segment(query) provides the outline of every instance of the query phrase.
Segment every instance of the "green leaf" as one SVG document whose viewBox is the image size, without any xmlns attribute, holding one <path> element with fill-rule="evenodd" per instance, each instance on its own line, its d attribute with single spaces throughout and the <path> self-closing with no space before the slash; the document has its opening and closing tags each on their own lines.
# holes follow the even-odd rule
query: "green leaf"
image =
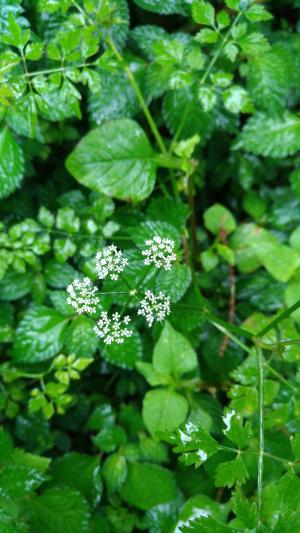
<svg viewBox="0 0 300 533">
<path fill-rule="evenodd" d="M 66 317 L 62 315 L 55 310 L 44 306 L 36 306 L 26 312 L 16 331 L 15 342 L 13 348 L 13 356 L 15 361 L 19 363 L 28 363 L 30 364 L 44 361 L 51 358 L 55 355 L 62 349 L 64 332 L 67 325 L 67 321 Z"/>
<path fill-rule="evenodd" d="M 8 464 L 1 467 L 0 475 L 1 493 L 5 495 L 5 496 L 14 500 L 22 497 L 38 488 L 45 480 L 44 476 L 37 471 L 20 465 Z"/>
<path fill-rule="evenodd" d="M 82 184 L 91 189 L 122 200 L 141 200 L 147 197 L 152 191 L 155 183 L 156 167 L 155 155 L 144 132 L 136 122 L 128 119 L 120 119 L 103 125 L 89 132 L 80 142 L 75 149 L 67 159 L 66 164 L 68 171 Z"/>
<path fill-rule="evenodd" d="M 50 483 L 54 487 L 58 486 L 62 487 L 66 486 L 72 489 L 78 489 L 94 508 L 99 503 L 102 493 L 102 483 L 100 471 L 99 457 L 75 452 L 71 452 L 66 454 L 52 463 L 49 473 L 52 478 Z"/>
<path fill-rule="evenodd" d="M 73 267 L 67 263 L 62 264 L 52 259 L 46 263 L 45 268 L 45 277 L 46 281 L 51 287 L 58 288 L 64 288 L 74 280 L 78 275 L 77 271 Z"/>
<path fill-rule="evenodd" d="M 0 133 L 0 198 L 5 198 L 13 192 L 19 187 L 23 177 L 24 171 L 24 157 L 22 149 L 11 134 L 9 129 L 5 126 Z"/>
<path fill-rule="evenodd" d="M 237 457 L 236 459 L 223 463 L 221 463 L 217 466 L 215 480 L 215 485 L 218 487 L 222 487 L 226 486 L 230 488 L 235 484 L 240 485 L 244 484 L 249 477 L 250 477 L 246 467 L 241 457 Z"/>
<path fill-rule="evenodd" d="M 270 117 L 262 113 L 259 113 L 252 116 L 244 127 L 241 134 L 241 145 L 245 150 L 258 155 L 275 158 L 282 158 L 295 153 L 300 149 L 300 118 L 296 115 L 286 110 L 281 116 Z"/>
<path fill-rule="evenodd" d="M 242 449 L 246 447 L 252 435 L 252 429 L 251 422 L 247 421 L 243 427 L 243 419 L 241 415 L 234 410 L 229 410 L 227 409 L 223 418 L 224 423 L 226 427 L 224 431 L 225 436 L 229 438 L 232 442 L 238 445 L 238 447 Z"/>
<path fill-rule="evenodd" d="M 257 515 L 257 508 L 255 502 L 249 503 L 251 502 L 240 494 L 234 493 L 233 496 L 233 510 L 237 517 L 243 524 L 245 528 L 255 528 L 257 521 L 258 516 Z"/>
<path fill-rule="evenodd" d="M 177 13 L 182 15 L 186 15 L 186 3 L 182 0 L 168 0 L 167 2 L 164 0 L 134 0 L 135 3 L 140 7 L 148 11 L 165 15 L 170 14 L 175 14 Z"/>
<path fill-rule="evenodd" d="M 35 498 L 30 500 L 26 505 L 27 509 L 30 514 L 30 531 L 33 533 L 58 533 L 59 530 L 65 533 L 85 533 L 88 529 L 89 509 L 86 501 L 79 492 L 68 488 L 54 488 L 45 491 L 40 495 Z"/>
<path fill-rule="evenodd" d="M 124 482 L 127 476 L 127 464 L 126 460 L 124 456 L 117 453 L 115 453 L 106 458 L 102 468 L 102 474 L 109 491 L 111 493 L 116 491 L 120 489 Z"/>
<path fill-rule="evenodd" d="M 121 489 L 121 497 L 128 503 L 142 510 L 148 510 L 156 505 L 166 503 L 172 501 L 176 495 L 176 486 L 173 476 L 170 471 L 157 465 L 146 463 L 141 464 L 137 463 L 128 463 L 128 474 L 125 482 Z"/>
<path fill-rule="evenodd" d="M 215 11 L 214 6 L 209 3 L 202 0 L 193 0 L 192 9 L 192 16 L 196 23 L 200 24 L 214 27 L 215 21 Z"/>
<path fill-rule="evenodd" d="M 178 139 L 179 140 L 189 138 L 198 133 L 205 140 L 209 138 L 215 126 L 215 118 L 214 111 L 206 112 L 200 106 L 197 99 L 197 94 L 198 90 L 197 86 L 193 86 L 178 90 L 168 92 L 165 96 L 163 102 L 163 114 L 168 128 L 173 135 L 175 134 L 183 118 L 183 113 L 186 117 Z"/>
<path fill-rule="evenodd" d="M 160 389 L 156 390 L 153 390 L 146 393 L 143 404 L 143 418 L 146 426 L 150 433 L 154 435 L 158 431 L 172 431 L 184 422 L 188 413 L 188 403 L 186 399 L 175 391 L 169 390 Z"/>
<path fill-rule="evenodd" d="M 0 300 L 10 301 L 14 301 L 26 295 L 31 291 L 34 277 L 31 272 L 19 273 L 11 269 L 0 281 Z"/>
<path fill-rule="evenodd" d="M 177 303 L 183 296 L 186 292 L 191 282 L 192 277 L 190 268 L 186 265 L 182 265 L 178 263 L 175 263 L 170 271 L 161 270 L 155 278 L 154 282 L 155 292 L 159 292 L 161 291 L 167 294 L 170 299 L 171 303 Z"/>
<path fill-rule="evenodd" d="M 291 445 L 293 452 L 293 453 L 295 460 L 300 460 L 300 433 L 299 433 L 292 437 L 291 438 Z"/>
<path fill-rule="evenodd" d="M 197 425 L 189 421 L 185 425 L 182 429 L 177 429 L 176 433 L 172 435 L 168 435 L 166 434 L 162 435 L 167 441 L 174 446 L 173 452 L 183 454 L 180 458 L 186 465 L 190 465 L 194 464 L 198 467 L 200 465 L 219 450 L 219 444 L 208 432 L 204 430 L 197 424 Z"/>
<path fill-rule="evenodd" d="M 73 353 L 77 356 L 84 357 L 92 357 L 97 350 L 98 342 L 97 338 L 93 331 L 94 325 L 94 321 L 84 316 L 76 316 L 72 321 L 69 327 L 66 332 L 65 341 L 65 345 L 69 353 Z"/>
<path fill-rule="evenodd" d="M 220 204 L 216 204 L 207 209 L 204 213 L 204 219 L 205 227 L 215 235 L 219 234 L 220 231 L 224 231 L 227 235 L 233 232 L 236 228 L 236 222 L 233 216 L 229 210 Z"/>
<path fill-rule="evenodd" d="M 161 334 L 154 348 L 153 361 L 154 370 L 159 374 L 166 374 L 172 376 L 177 380 L 184 374 L 193 371 L 197 366 L 197 355 L 187 339 L 173 328 L 167 320 Z"/>
<path fill-rule="evenodd" d="M 138 333 L 136 331 L 131 337 L 126 339 L 124 343 L 121 347 L 117 344 L 105 345 L 102 350 L 100 350 L 101 355 L 104 359 L 110 363 L 122 368 L 133 369 L 138 360 L 142 358 L 143 351 L 142 346 L 141 339 Z"/>
<path fill-rule="evenodd" d="M 191 521 L 190 521 L 189 525 L 185 526 L 181 528 L 182 533 L 235 533 L 236 530 L 220 522 L 209 516 L 204 516 L 206 517 L 197 518 Z"/>
<path fill-rule="evenodd" d="M 245 11 L 245 15 L 247 19 L 251 22 L 267 21 L 273 18 L 273 16 L 266 10 L 264 6 L 260 5 L 252 5 L 250 8 Z"/>
</svg>

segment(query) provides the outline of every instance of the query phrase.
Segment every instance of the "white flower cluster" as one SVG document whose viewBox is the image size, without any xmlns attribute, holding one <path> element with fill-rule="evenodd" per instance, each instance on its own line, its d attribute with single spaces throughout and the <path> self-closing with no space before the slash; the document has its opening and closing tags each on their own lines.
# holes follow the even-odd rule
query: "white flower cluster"
<svg viewBox="0 0 300 533">
<path fill-rule="evenodd" d="M 127 327 L 130 321 L 130 317 L 126 315 L 123 319 L 120 314 L 115 312 L 110 319 L 107 312 L 102 312 L 100 318 L 97 322 L 94 328 L 94 333 L 102 339 L 103 339 L 104 343 L 109 345 L 113 343 L 123 344 L 125 339 L 132 336 L 133 331 Z"/>
<path fill-rule="evenodd" d="M 128 263 L 128 260 L 124 256 L 121 250 L 119 250 L 115 245 L 111 245 L 96 254 L 96 269 L 99 279 L 103 279 L 109 276 L 111 280 L 117 280 L 120 274 Z"/>
<path fill-rule="evenodd" d="M 170 312 L 170 299 L 161 291 L 157 296 L 152 291 L 147 290 L 138 310 L 138 315 L 144 316 L 150 328 L 155 320 L 160 322 L 164 320 L 166 316 L 168 316 Z"/>
<path fill-rule="evenodd" d="M 97 291 L 97 287 L 94 286 L 91 280 L 87 277 L 82 279 L 84 280 L 76 279 L 67 287 L 68 298 L 67 299 L 67 303 L 71 305 L 75 310 L 78 314 L 89 313 L 96 313 L 96 307 L 100 299 L 96 295 Z"/>
<path fill-rule="evenodd" d="M 142 255 L 145 256 L 144 263 L 148 265 L 154 264 L 158 268 L 162 268 L 167 271 L 171 269 L 173 263 L 176 259 L 176 255 L 174 252 L 175 242 L 170 239 L 162 238 L 159 236 L 154 236 L 152 239 L 147 240 L 145 244 L 148 248 L 142 251 Z"/>
</svg>

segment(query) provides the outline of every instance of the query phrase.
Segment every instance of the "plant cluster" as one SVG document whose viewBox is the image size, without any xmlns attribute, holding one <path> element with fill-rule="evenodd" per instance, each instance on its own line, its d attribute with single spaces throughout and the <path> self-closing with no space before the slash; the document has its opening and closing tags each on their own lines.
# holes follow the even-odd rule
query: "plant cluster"
<svg viewBox="0 0 300 533">
<path fill-rule="evenodd" d="M 0 531 L 4 533 L 235 533 L 300 533 L 299 501 L 300 497 L 300 158 L 300 69 L 299 0 L 214 0 L 0 0 L 0 422 Z"/>
</svg>

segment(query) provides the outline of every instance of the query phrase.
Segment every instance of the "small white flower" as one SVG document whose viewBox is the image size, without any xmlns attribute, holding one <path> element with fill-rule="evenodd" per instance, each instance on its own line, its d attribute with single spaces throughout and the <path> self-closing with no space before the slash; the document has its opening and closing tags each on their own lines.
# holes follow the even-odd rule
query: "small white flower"
<svg viewBox="0 0 300 533">
<path fill-rule="evenodd" d="M 111 280 L 117 280 L 120 274 L 128 263 L 128 260 L 124 256 L 121 250 L 119 250 L 115 245 L 111 245 L 96 254 L 96 269 L 99 279 L 103 279 L 109 276 Z"/>
<path fill-rule="evenodd" d="M 158 268 L 162 268 L 166 270 L 171 270 L 172 264 L 176 259 L 176 255 L 174 252 L 175 243 L 173 240 L 159 237 L 160 236 L 154 236 L 153 239 L 150 239 L 145 242 L 146 249 L 141 252 L 145 256 L 144 263 L 148 265 L 154 264 Z"/>
<path fill-rule="evenodd" d="M 67 288 L 68 297 L 66 302 L 71 305 L 75 310 L 78 314 L 89 313 L 96 313 L 96 307 L 99 302 L 99 298 L 100 297 L 96 296 L 97 291 L 97 287 L 94 286 L 91 280 L 87 277 L 83 278 L 83 280 L 75 279 Z"/>
<path fill-rule="evenodd" d="M 126 315 L 123 319 L 120 314 L 115 312 L 110 319 L 107 312 L 102 312 L 100 318 L 94 328 L 95 334 L 101 338 L 102 338 L 105 344 L 113 344 L 111 343 L 123 344 L 126 338 L 133 336 L 133 331 L 127 327 L 130 322 L 130 317 Z"/>
<path fill-rule="evenodd" d="M 151 327 L 154 321 L 162 322 L 165 318 L 170 312 L 170 300 L 162 291 L 157 295 L 150 291 L 146 290 L 144 299 L 141 302 L 140 307 L 138 310 L 138 315 L 144 316 L 146 320 L 149 327 Z"/>
</svg>

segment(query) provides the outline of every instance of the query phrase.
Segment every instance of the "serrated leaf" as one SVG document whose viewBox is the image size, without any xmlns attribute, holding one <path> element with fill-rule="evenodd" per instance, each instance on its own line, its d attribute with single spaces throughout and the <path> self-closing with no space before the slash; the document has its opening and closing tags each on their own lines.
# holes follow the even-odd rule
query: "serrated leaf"
<svg viewBox="0 0 300 533">
<path fill-rule="evenodd" d="M 74 318 L 72 322 L 66 332 L 65 341 L 65 346 L 68 353 L 73 353 L 79 357 L 89 357 L 93 356 L 97 349 L 98 344 L 98 340 L 93 330 L 94 326 L 94 321 L 84 316 L 79 316 Z"/>
<path fill-rule="evenodd" d="M 242 449 L 246 447 L 252 435 L 251 422 L 247 421 L 243 426 L 243 419 L 240 413 L 239 413 L 234 410 L 226 410 L 223 417 L 223 421 L 225 425 L 224 434 L 234 443 L 238 445 L 238 447 Z"/>
<path fill-rule="evenodd" d="M 44 306 L 36 306 L 26 312 L 24 317 L 17 328 L 13 351 L 14 360 L 19 363 L 27 363 L 31 364 L 47 360 L 51 358 L 55 355 L 62 349 L 64 332 L 67 325 L 67 321 L 66 317 L 62 315 L 55 310 Z"/>
<path fill-rule="evenodd" d="M 252 116 L 244 127 L 241 134 L 241 140 L 242 146 L 245 150 L 258 155 L 262 155 L 266 157 L 281 158 L 295 154 L 300 148 L 300 117 L 290 112 L 286 111 L 280 116 L 272 117 L 259 113 Z"/>
<path fill-rule="evenodd" d="M 145 198 L 151 193 L 155 183 L 156 167 L 155 155 L 144 132 L 136 122 L 128 119 L 120 119 L 103 125 L 89 132 L 80 142 L 75 149 L 67 159 L 66 164 L 68 171 L 82 184 L 91 189 L 122 200 L 141 200 Z"/>
<path fill-rule="evenodd" d="M 142 510 L 148 510 L 156 505 L 166 503 L 172 501 L 176 495 L 176 485 L 172 474 L 169 470 L 157 465 L 146 463 L 141 464 L 137 463 L 128 463 L 128 474 L 126 480 L 121 489 L 121 497 L 128 503 Z"/>
<path fill-rule="evenodd" d="M 166 322 L 162 332 L 154 348 L 153 359 L 153 366 L 155 371 L 159 374 L 166 374 L 172 376 L 176 379 L 180 378 L 183 374 L 193 371 L 197 366 L 197 355 L 187 339 L 173 328 L 169 322 Z"/>
<path fill-rule="evenodd" d="M 107 345 L 100 350 L 101 356 L 108 362 L 121 368 L 132 369 L 135 365 L 140 358 L 141 360 L 143 352 L 141 340 L 139 335 L 136 331 L 134 335 L 126 339 L 122 345 L 115 344 Z"/>
<path fill-rule="evenodd" d="M 244 462 L 240 456 L 235 459 L 224 463 L 221 463 L 217 466 L 215 480 L 215 485 L 218 487 L 222 487 L 226 486 L 230 488 L 235 484 L 240 485 L 244 484 L 249 477 L 250 477 Z"/>
<path fill-rule="evenodd" d="M 9 301 L 14 301 L 19 299 L 26 295 L 31 291 L 34 278 L 33 274 L 31 272 L 19 273 L 11 269 L 0 281 L 0 300 Z"/>
<path fill-rule="evenodd" d="M 205 139 L 209 138 L 214 128 L 215 122 L 215 117 L 213 111 L 209 112 L 204 112 L 198 103 L 197 98 L 197 88 L 196 86 L 169 92 L 165 95 L 163 103 L 163 111 L 165 120 L 169 129 L 172 134 L 175 134 L 185 114 L 186 118 L 184 124 L 180 132 L 179 139 L 186 139 L 196 134 L 198 134 Z"/>
<path fill-rule="evenodd" d="M 172 390 L 159 389 L 155 390 L 152 390 L 146 393 L 143 403 L 143 417 L 145 425 L 151 434 L 155 435 L 157 431 L 169 431 L 171 432 L 185 421 L 188 413 L 188 402 L 183 396 Z"/>
<path fill-rule="evenodd" d="M 24 157 L 22 149 L 12 135 L 9 129 L 5 126 L 0 133 L 0 198 L 5 198 L 13 192 L 19 187 L 23 177 L 24 171 Z"/>
<path fill-rule="evenodd" d="M 208 2 L 201 0 L 194 0 L 192 6 L 192 15 L 194 20 L 199 24 L 211 26 L 213 27 L 215 22 L 215 10 L 213 6 Z"/>
<path fill-rule="evenodd" d="M 30 500 L 27 504 L 27 509 L 30 514 L 30 525 L 32 533 L 40 533 L 41 529 L 45 533 L 57 533 L 62 530 L 65 533 L 85 533 L 88 529 L 89 509 L 86 501 L 82 495 L 77 491 L 67 488 L 54 488 L 45 491 L 40 495 L 35 498 Z"/>
</svg>

